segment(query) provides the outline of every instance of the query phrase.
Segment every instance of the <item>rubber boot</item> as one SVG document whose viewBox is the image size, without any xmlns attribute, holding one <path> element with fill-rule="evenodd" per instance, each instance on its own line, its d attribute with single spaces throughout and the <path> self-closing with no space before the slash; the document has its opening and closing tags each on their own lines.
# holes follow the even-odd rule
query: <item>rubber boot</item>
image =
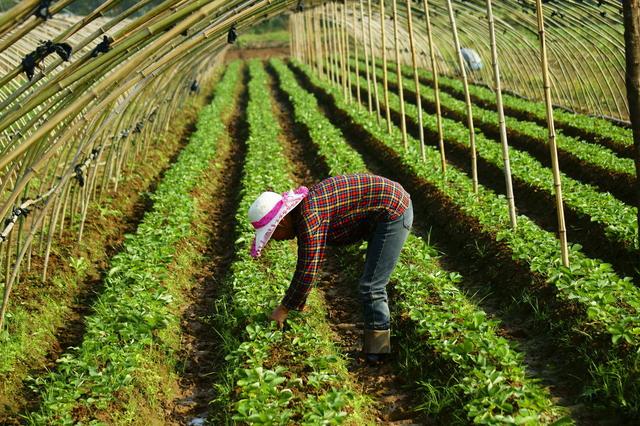
<svg viewBox="0 0 640 426">
<path fill-rule="evenodd" d="M 386 354 L 390 353 L 390 330 L 365 330 L 364 335 L 363 352 L 366 354 Z"/>
</svg>

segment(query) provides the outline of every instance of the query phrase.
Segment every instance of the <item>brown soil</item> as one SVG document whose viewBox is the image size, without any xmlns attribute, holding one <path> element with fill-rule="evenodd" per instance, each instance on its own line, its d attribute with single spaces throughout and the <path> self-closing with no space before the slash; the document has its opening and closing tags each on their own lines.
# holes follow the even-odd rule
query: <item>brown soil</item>
<svg viewBox="0 0 640 426">
<path fill-rule="evenodd" d="M 175 160 L 181 149 L 187 142 L 194 127 L 197 111 L 194 107 L 186 110 L 176 120 L 176 126 L 170 129 L 165 142 L 148 154 L 147 160 L 137 165 L 135 171 L 130 169 L 126 184 L 120 186 L 118 191 L 105 193 L 109 198 L 101 204 L 120 213 L 116 215 L 102 216 L 95 205 L 89 208 L 86 220 L 83 242 L 78 245 L 77 234 L 67 227 L 61 239 L 54 243 L 49 261 L 49 276 L 45 284 L 41 283 L 41 266 L 44 259 L 34 254 L 32 261 L 33 272 L 25 274 L 22 281 L 13 294 L 11 303 L 33 305 L 35 313 L 47 299 L 61 300 L 68 304 L 68 310 L 56 321 L 62 325 L 56 331 L 52 340 L 41 342 L 49 347 L 45 359 L 37 359 L 29 355 L 28 365 L 18 365 L 12 376 L 4 377 L 6 394 L 1 397 L 11 403 L 0 406 L 0 424 L 20 424 L 19 413 L 26 409 L 33 410 L 39 402 L 38 398 L 21 382 L 25 376 L 36 377 L 55 367 L 57 358 L 70 347 L 79 345 L 85 330 L 84 318 L 92 312 L 91 306 L 102 290 L 104 274 L 108 271 L 110 258 L 121 250 L 125 234 L 135 231 L 145 212 L 152 207 L 148 194 L 152 193 L 165 172 Z M 68 261 L 71 256 L 91 260 L 86 277 L 76 282 L 77 287 L 51 285 L 58 280 L 67 281 L 76 279 Z"/>
<path fill-rule="evenodd" d="M 361 154 L 372 171 L 389 177 L 401 183 L 413 196 L 416 219 L 414 226 L 421 236 L 432 243 L 443 253 L 442 266 L 446 269 L 458 272 L 464 276 L 461 286 L 465 288 L 475 302 L 491 315 L 501 320 L 502 335 L 515 341 L 525 353 L 528 373 L 542 380 L 558 404 L 570 406 L 574 419 L 583 424 L 598 424 L 598 418 L 620 419 L 612 412 L 598 412 L 595 408 L 581 405 L 578 401 L 588 367 L 575 352 L 575 348 L 583 344 L 584 338 L 570 329 L 570 319 L 579 319 L 584 314 L 573 306 L 558 304 L 553 294 L 555 289 L 545 283 L 543 279 L 512 260 L 509 248 L 482 231 L 476 219 L 465 214 L 435 187 L 411 174 L 399 161 L 399 157 L 361 127 L 352 122 L 346 113 L 338 108 L 331 96 L 312 84 L 304 74 L 292 66 L 302 86 L 317 96 L 322 109 L 336 127 L 341 129 L 349 143 Z M 526 299 L 532 300 L 535 304 L 527 305 Z M 564 338 L 568 344 L 557 344 Z"/>
<path fill-rule="evenodd" d="M 205 220 L 202 225 L 206 230 L 206 245 L 202 247 L 204 259 L 195 276 L 196 285 L 188 295 L 188 306 L 184 311 L 182 318 L 182 351 L 179 357 L 182 361 L 184 370 L 181 375 L 181 394 L 179 399 L 173 402 L 173 412 L 170 418 L 172 424 L 188 425 L 193 419 L 206 419 L 210 401 L 214 398 L 214 374 L 225 361 L 219 348 L 223 345 L 211 323 L 211 316 L 223 282 L 234 258 L 235 218 L 238 207 L 240 187 L 248 135 L 248 129 L 246 121 L 246 110 L 248 99 L 247 82 L 248 74 L 245 68 L 237 107 L 227 122 L 227 142 L 221 144 L 224 148 L 214 161 L 217 173 L 208 177 L 205 185 L 199 189 L 202 210 L 208 212 Z"/>
<path fill-rule="evenodd" d="M 317 285 L 327 303 L 327 317 L 343 352 L 347 357 L 349 370 L 362 388 L 362 392 L 375 400 L 377 422 L 381 424 L 397 425 L 406 424 L 427 424 L 427 420 L 414 411 L 418 403 L 410 391 L 410 384 L 398 373 L 400 368 L 396 359 L 390 359 L 382 365 L 372 365 L 366 362 L 361 353 L 363 323 L 361 308 L 357 292 L 358 273 L 363 266 L 363 261 L 350 254 L 347 249 L 330 249 Z M 300 184 L 309 186 L 328 176 L 329 170 L 313 143 L 305 126 L 294 122 L 292 106 L 284 93 L 278 86 L 276 73 L 269 67 L 271 78 L 271 89 L 274 106 L 273 110 L 283 131 L 282 141 L 293 168 L 294 179 Z"/>
<path fill-rule="evenodd" d="M 246 48 L 237 48 L 229 49 L 226 55 L 226 61 L 230 61 L 236 59 L 247 60 L 256 58 L 261 59 L 268 59 L 274 57 L 284 58 L 289 56 L 290 51 L 288 46 L 278 46 L 276 47 Z"/>
</svg>

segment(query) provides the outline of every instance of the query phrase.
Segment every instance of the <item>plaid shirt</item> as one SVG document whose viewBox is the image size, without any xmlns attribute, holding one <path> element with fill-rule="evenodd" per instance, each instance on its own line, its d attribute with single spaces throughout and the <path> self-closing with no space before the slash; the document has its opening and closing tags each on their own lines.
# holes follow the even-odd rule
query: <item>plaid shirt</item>
<svg viewBox="0 0 640 426">
<path fill-rule="evenodd" d="M 409 205 L 411 196 L 397 183 L 379 176 L 362 174 L 331 177 L 313 186 L 308 195 L 299 205 L 300 213 L 296 226 L 296 232 L 298 240 L 298 256 L 297 267 L 290 285 L 282 302 L 288 309 L 299 310 L 303 308 L 325 254 L 327 245 L 344 245 L 365 239 L 370 235 L 378 222 L 391 221 L 400 217 Z"/>
</svg>

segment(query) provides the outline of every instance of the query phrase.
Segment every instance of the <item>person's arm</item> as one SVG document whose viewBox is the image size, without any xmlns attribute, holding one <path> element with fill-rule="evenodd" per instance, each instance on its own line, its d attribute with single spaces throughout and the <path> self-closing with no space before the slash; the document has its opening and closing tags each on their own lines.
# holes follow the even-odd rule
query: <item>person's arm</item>
<svg viewBox="0 0 640 426">
<path fill-rule="evenodd" d="M 308 295 L 312 289 L 315 278 L 324 257 L 326 249 L 327 229 L 326 224 L 322 223 L 314 229 L 303 232 L 298 237 L 298 257 L 296 270 L 290 285 L 282 301 L 281 305 L 290 310 L 301 310 L 304 308 Z"/>
</svg>

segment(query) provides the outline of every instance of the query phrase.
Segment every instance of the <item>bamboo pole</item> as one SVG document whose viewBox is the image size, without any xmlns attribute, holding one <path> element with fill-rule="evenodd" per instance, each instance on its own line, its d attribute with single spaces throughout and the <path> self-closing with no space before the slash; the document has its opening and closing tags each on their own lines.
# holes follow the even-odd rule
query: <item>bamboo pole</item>
<svg viewBox="0 0 640 426">
<path fill-rule="evenodd" d="M 452 5 L 451 0 L 447 0 L 448 11 L 453 35 L 454 45 L 461 74 L 461 77 L 464 88 L 465 96 L 465 100 L 467 108 L 467 126 L 469 130 L 469 137 L 471 161 L 472 183 L 474 193 L 478 192 L 477 154 L 475 143 L 475 133 L 471 100 L 469 90 L 465 63 L 462 55 L 454 11 Z"/>
<path fill-rule="evenodd" d="M 398 93 L 400 100 L 400 115 L 401 121 L 402 141 L 405 152 L 408 150 L 408 143 L 407 132 L 406 117 L 404 99 L 404 91 L 402 74 L 400 52 L 400 46 L 398 30 L 397 0 L 392 0 L 392 5 L 394 26 L 394 42 L 396 65 L 396 69 Z"/>
<path fill-rule="evenodd" d="M 369 41 L 371 57 L 371 71 L 373 82 L 374 91 L 375 97 L 376 115 L 378 124 L 380 124 L 381 118 L 381 111 L 379 97 L 379 93 L 376 74 L 375 69 L 376 58 L 375 54 L 373 33 L 372 28 L 372 13 L 371 0 L 367 0 L 368 2 L 368 23 Z"/>
<path fill-rule="evenodd" d="M 344 0 L 342 11 L 342 31 L 345 49 L 344 48 L 345 62 L 345 67 L 344 72 L 346 76 L 347 82 L 347 98 L 349 103 L 353 102 L 352 93 L 352 85 L 350 67 L 350 46 L 347 28 L 347 0 Z"/>
<path fill-rule="evenodd" d="M 311 11 L 306 11 L 304 14 L 305 36 L 307 43 L 309 66 L 313 69 L 315 61 L 316 61 L 315 52 L 313 44 L 313 32 Z"/>
<path fill-rule="evenodd" d="M 337 3 L 332 3 L 333 8 L 332 12 L 332 16 L 334 28 L 334 34 L 336 50 L 337 75 L 340 89 L 342 90 L 344 96 L 346 97 L 346 82 L 344 79 L 344 74 L 342 73 L 343 67 L 343 63 L 342 44 L 338 22 L 339 15 L 337 9 Z"/>
<path fill-rule="evenodd" d="M 337 39 L 336 37 L 337 31 L 335 27 L 335 21 L 333 13 L 332 6 L 328 8 L 327 13 L 331 18 L 329 29 L 329 34 L 328 32 L 331 48 L 331 66 L 333 79 L 333 83 L 336 88 L 340 87 L 341 84 L 338 73 L 339 71 L 339 64 Z"/>
<path fill-rule="evenodd" d="M 423 0 L 423 5 L 425 16 L 427 36 L 430 53 L 430 58 L 433 76 L 433 87 L 435 96 L 436 116 L 438 136 L 438 143 L 441 161 L 441 170 L 444 177 L 446 174 L 446 158 L 444 142 L 441 106 L 439 86 L 439 73 L 435 53 L 435 46 L 433 40 L 433 33 L 431 23 L 429 4 L 429 0 Z"/>
<path fill-rule="evenodd" d="M 339 65 L 340 63 L 339 74 L 340 78 L 339 78 L 343 93 L 343 97 L 347 98 L 347 93 L 346 70 L 344 61 L 345 57 L 344 52 L 344 47 L 341 28 L 339 21 L 340 21 L 340 16 L 337 3 L 333 3 L 334 8 L 333 13 L 334 18 L 335 30 L 336 41 L 338 49 L 337 53 L 339 57 Z"/>
<path fill-rule="evenodd" d="M 623 5 L 623 12 L 625 28 L 624 36 L 625 38 L 626 62 L 626 80 L 627 94 L 634 142 L 636 178 L 635 190 L 637 214 L 638 232 L 638 240 L 640 243 L 640 0 L 631 0 Z"/>
<path fill-rule="evenodd" d="M 167 58 L 171 58 L 175 57 L 176 54 L 180 54 L 182 50 L 178 49 L 173 49 L 170 55 L 164 55 L 162 60 L 160 61 L 161 65 L 162 63 L 166 63 Z M 113 96 L 117 96 L 124 90 L 126 90 L 126 86 L 122 84 L 119 88 L 120 92 L 113 92 Z M 204 34 L 205 39 L 208 35 L 209 34 Z M 4 205 L 8 205 L 8 203 Z"/>
<path fill-rule="evenodd" d="M 508 205 L 511 228 L 516 229 L 517 225 L 517 220 L 511 173 L 508 141 L 502 97 L 502 92 L 498 59 L 498 53 L 496 39 L 494 18 L 491 0 L 487 0 L 487 15 L 489 24 L 489 28 L 492 56 L 492 62 L 494 74 L 494 88 L 496 95 L 497 110 L 499 117 L 500 136 L 501 140 L 502 148 L 504 172 L 506 189 L 506 194 Z"/>
<path fill-rule="evenodd" d="M 407 22 L 412 63 L 417 106 L 418 112 L 419 136 L 421 157 L 422 161 L 426 161 L 423 115 L 422 102 L 418 68 L 415 44 L 414 36 L 412 12 L 412 4 L 411 0 L 407 0 Z"/>
<path fill-rule="evenodd" d="M 22 37 L 27 34 L 43 22 L 44 22 L 44 19 L 32 15 L 24 25 L 19 28 L 9 36 L 0 42 L 0 53 L 4 52 L 9 47 Z M 75 0 L 61 0 L 50 6 L 50 11 L 53 16 Z"/>
<path fill-rule="evenodd" d="M 328 14 L 327 10 L 328 6 L 326 3 L 321 6 L 322 13 L 323 27 L 323 39 L 327 46 L 326 64 L 327 74 L 328 80 L 333 84 L 335 84 L 334 81 L 333 55 L 334 49 L 331 36 L 329 27 Z"/>
<path fill-rule="evenodd" d="M 561 179 L 557 149 L 553 108 L 551 96 L 551 85 L 548 67 L 544 20 L 542 4 L 541 0 L 536 0 L 536 10 L 538 21 L 538 30 L 540 43 L 541 59 L 541 65 L 543 77 L 544 93 L 547 116 L 549 139 L 549 147 L 551 156 L 556 202 L 558 226 L 558 233 L 560 241 L 562 262 L 565 267 L 569 267 L 569 253 L 567 239 L 567 232 L 565 224 Z"/>
<path fill-rule="evenodd" d="M 359 38 L 357 32 L 358 31 L 356 9 L 356 3 L 352 1 L 352 11 L 353 25 L 352 25 L 354 37 L 354 56 L 356 71 L 356 81 L 357 101 L 360 106 L 361 103 L 360 75 L 359 70 L 359 61 L 358 42 Z"/>
<path fill-rule="evenodd" d="M 387 61 L 386 44 L 386 35 L 385 30 L 386 24 L 385 9 L 384 0 L 380 0 L 380 9 L 381 31 L 381 44 L 383 67 L 383 83 L 384 99 L 385 109 L 387 124 L 387 130 L 390 135 L 392 130 L 389 102 L 388 83 Z"/>
<path fill-rule="evenodd" d="M 365 33 L 365 23 L 364 25 L 365 18 L 364 13 L 363 0 L 359 0 L 361 26 L 362 42 L 365 59 L 366 76 L 367 84 L 367 102 L 369 113 L 373 112 L 372 96 L 371 91 L 371 85 L 369 65 L 369 50 L 367 40 Z"/>
<path fill-rule="evenodd" d="M 40 1 L 41 0 L 23 0 L 15 4 L 11 9 L 0 15 L 0 37 L 2 37 L 22 22 L 29 13 L 33 11 Z"/>
<path fill-rule="evenodd" d="M 83 95 L 66 108 L 62 113 L 57 114 L 56 120 L 50 120 L 37 130 L 33 135 L 11 151 L 0 158 L 0 169 L 4 168 L 8 163 L 12 161 L 25 151 L 29 146 L 47 134 L 61 120 L 60 116 L 77 113 L 87 104 L 91 101 L 99 97 L 99 93 L 114 82 L 134 72 L 136 67 L 142 63 L 145 58 L 144 54 L 133 58 L 103 81 L 98 84 L 95 89 Z M 201 8 L 199 13 L 195 13 L 190 16 L 150 44 L 147 48 L 150 53 L 154 49 L 170 43 L 171 39 L 179 34 L 186 29 L 192 24 L 206 17 L 218 6 L 218 2 L 214 1 L 208 5 Z M 111 52 L 97 58 L 98 60 L 109 55 Z"/>
<path fill-rule="evenodd" d="M 313 12 L 314 33 L 314 37 L 315 47 L 317 58 L 317 64 L 318 74 L 320 78 L 324 79 L 324 69 L 323 65 L 324 59 L 324 53 L 322 45 L 321 35 L 320 20 L 320 8 L 315 8 Z"/>
</svg>

